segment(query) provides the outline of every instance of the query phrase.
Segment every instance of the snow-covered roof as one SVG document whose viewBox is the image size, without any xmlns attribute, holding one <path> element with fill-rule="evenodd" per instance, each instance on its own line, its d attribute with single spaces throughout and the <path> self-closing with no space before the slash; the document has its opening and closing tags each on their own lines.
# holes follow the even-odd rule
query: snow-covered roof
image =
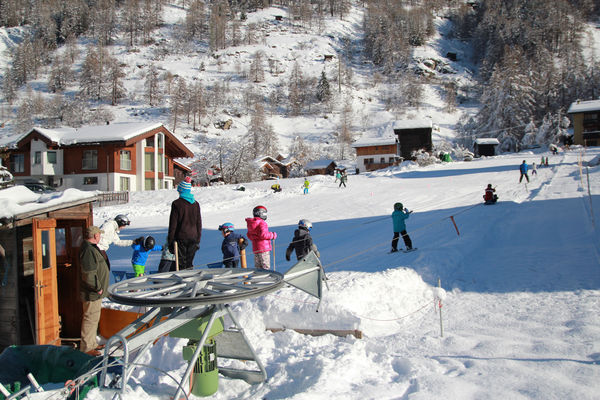
<svg viewBox="0 0 600 400">
<path fill-rule="evenodd" d="M 353 143 L 352 146 L 353 148 L 362 147 L 377 146 L 388 145 L 392 145 L 396 144 L 397 140 L 395 136 L 386 136 L 382 137 L 362 137 Z"/>
<path fill-rule="evenodd" d="M 476 144 L 481 145 L 497 145 L 499 144 L 499 140 L 496 138 L 476 138 L 475 141 Z"/>
<path fill-rule="evenodd" d="M 314 160 L 307 163 L 304 168 L 306 170 L 327 168 L 333 162 L 335 166 L 336 165 L 334 160 L 328 159 L 320 159 L 318 160 Z"/>
<path fill-rule="evenodd" d="M 571 104 L 568 110 L 569 114 L 575 113 L 579 113 L 593 111 L 600 111 L 600 100 L 590 100 L 586 101 L 577 101 Z"/>
<path fill-rule="evenodd" d="M 78 128 L 63 127 L 63 128 L 50 129 L 35 127 L 34 130 L 45 136 L 52 141 L 60 145 L 71 145 L 79 143 L 89 143 L 104 142 L 128 140 L 149 131 L 160 127 L 162 123 L 138 123 L 127 122 L 123 123 L 114 123 L 106 125 L 85 126 Z"/>
<path fill-rule="evenodd" d="M 93 200 L 97 193 L 89 191 L 81 191 L 77 189 L 70 188 L 62 192 L 57 192 L 42 194 L 38 194 L 33 192 L 26 187 L 21 185 L 15 186 L 0 190 L 0 219 L 18 217 L 24 214 L 34 213 L 38 211 L 41 213 L 50 208 L 60 208 L 60 206 L 75 203 L 79 203 Z"/>
<path fill-rule="evenodd" d="M 400 120 L 394 121 L 392 126 L 394 130 L 411 129 L 432 128 L 433 124 L 431 119 L 413 119 L 411 120 Z"/>
</svg>

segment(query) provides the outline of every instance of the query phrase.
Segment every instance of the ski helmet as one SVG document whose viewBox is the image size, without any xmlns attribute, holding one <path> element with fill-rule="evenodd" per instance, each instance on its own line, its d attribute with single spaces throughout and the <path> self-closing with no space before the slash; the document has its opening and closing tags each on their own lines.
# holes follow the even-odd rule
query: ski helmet
<svg viewBox="0 0 600 400">
<path fill-rule="evenodd" d="M 304 228 L 308 230 L 312 229 L 312 224 L 309 220 L 305 219 L 301 219 L 300 221 L 299 219 L 298 226 L 300 228 Z"/>
<path fill-rule="evenodd" d="M 394 204 L 394 210 L 401 211 L 403 208 L 403 204 L 399 202 L 398 202 Z"/>
<path fill-rule="evenodd" d="M 127 226 L 130 225 L 130 221 L 128 217 L 127 216 L 123 214 L 118 214 L 114 219 L 117 223 L 119 227 Z"/>
<path fill-rule="evenodd" d="M 155 244 L 155 239 L 151 236 L 147 236 L 144 242 L 144 247 L 146 251 L 150 250 L 150 249 L 154 248 Z"/>
<path fill-rule="evenodd" d="M 224 223 L 218 227 L 219 230 L 225 232 L 225 233 L 234 231 L 234 226 L 232 223 L 228 222 Z"/>
<path fill-rule="evenodd" d="M 488 184 L 487 186 L 488 188 L 492 188 L 492 184 Z"/>
<path fill-rule="evenodd" d="M 267 218 L 267 210 L 265 206 L 259 205 L 260 206 L 256 206 L 253 210 L 253 216 L 256 217 L 266 220 Z"/>
</svg>

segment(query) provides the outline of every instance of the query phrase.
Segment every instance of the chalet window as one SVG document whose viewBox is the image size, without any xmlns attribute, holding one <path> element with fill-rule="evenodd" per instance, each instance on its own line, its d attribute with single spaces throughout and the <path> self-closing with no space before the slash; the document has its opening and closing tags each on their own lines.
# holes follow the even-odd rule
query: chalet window
<svg viewBox="0 0 600 400">
<path fill-rule="evenodd" d="M 145 153 L 145 171 L 155 171 L 154 158 L 154 153 Z"/>
<path fill-rule="evenodd" d="M 121 150 L 119 154 L 120 158 L 120 169 L 123 170 L 131 170 L 131 151 L 123 150 Z"/>
<path fill-rule="evenodd" d="M 385 157 L 381 157 L 380 159 L 380 163 L 385 163 Z"/>
<path fill-rule="evenodd" d="M 97 161 L 98 157 L 97 150 L 84 150 L 83 153 L 82 165 L 82 169 L 86 170 L 97 169 Z"/>
<path fill-rule="evenodd" d="M 156 147 L 163 148 L 163 138 L 164 138 L 162 134 L 157 134 L 156 137 L 157 135 L 157 140 L 158 146 Z"/>
<path fill-rule="evenodd" d="M 145 190 L 154 190 L 155 186 L 155 182 L 154 178 L 146 178 L 145 181 Z"/>
<path fill-rule="evenodd" d="M 98 177 L 92 176 L 94 177 L 84 177 L 83 180 L 83 184 L 86 185 L 97 185 L 98 183 Z"/>
<path fill-rule="evenodd" d="M 130 189 L 130 178 L 126 177 L 120 177 L 120 191 L 129 191 Z"/>
<path fill-rule="evenodd" d="M 164 166 L 164 159 L 163 154 L 158 154 L 158 172 L 163 172 Z"/>
<path fill-rule="evenodd" d="M 48 151 L 47 154 L 47 160 L 49 164 L 56 164 L 57 162 L 57 156 L 56 151 Z"/>
<path fill-rule="evenodd" d="M 146 147 L 154 147 L 154 138 L 153 136 L 151 137 L 146 138 Z"/>
<path fill-rule="evenodd" d="M 34 164 L 41 164 L 42 160 L 42 158 L 41 151 L 36 151 L 34 154 Z"/>
<path fill-rule="evenodd" d="M 389 163 L 393 163 L 394 161 L 394 157 L 389 157 Z"/>
<path fill-rule="evenodd" d="M 12 154 L 10 160 L 10 167 L 12 171 L 16 173 L 20 173 L 24 172 L 25 160 L 24 154 Z"/>
</svg>

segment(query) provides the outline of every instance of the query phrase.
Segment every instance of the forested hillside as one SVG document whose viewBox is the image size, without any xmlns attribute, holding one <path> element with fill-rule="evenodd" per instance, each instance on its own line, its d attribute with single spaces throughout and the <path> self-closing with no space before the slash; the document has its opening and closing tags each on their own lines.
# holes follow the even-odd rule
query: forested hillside
<svg viewBox="0 0 600 400">
<path fill-rule="evenodd" d="M 256 156 L 284 152 L 304 162 L 323 157 L 352 158 L 351 142 L 361 135 L 376 131 L 389 120 L 439 113 L 447 123 L 437 141 L 440 146 L 470 146 L 475 136 L 499 137 L 504 151 L 557 141 L 567 128 L 565 111 L 573 100 L 597 98 L 600 85 L 598 56 L 589 50 L 591 24 L 598 19 L 599 7 L 594 0 L 556 0 L 550 8 L 546 1 L 382 0 L 213 1 L 191 0 L 0 0 L 0 21 L 7 48 L 2 56 L 0 118 L 4 123 L 3 144 L 34 126 L 72 126 L 128 119 L 157 119 L 186 140 L 197 154 L 196 164 L 221 164 L 229 181 L 254 179 L 251 163 Z M 449 59 L 440 40 L 452 40 L 470 50 L 459 51 L 458 60 Z M 427 46 L 437 52 L 436 57 L 418 58 L 417 52 Z M 230 132 L 221 129 L 228 119 L 235 121 Z"/>
</svg>

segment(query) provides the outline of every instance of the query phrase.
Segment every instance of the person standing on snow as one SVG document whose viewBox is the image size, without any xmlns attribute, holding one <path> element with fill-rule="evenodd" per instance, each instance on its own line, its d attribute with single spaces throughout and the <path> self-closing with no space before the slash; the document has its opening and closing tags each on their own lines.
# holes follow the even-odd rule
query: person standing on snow
<svg viewBox="0 0 600 400">
<path fill-rule="evenodd" d="M 533 175 L 537 175 L 537 167 L 535 162 L 533 162 L 532 165 L 531 172 L 532 170 L 531 174 L 532 172 L 532 178 L 533 176 Z"/>
<path fill-rule="evenodd" d="M 267 218 L 267 210 L 265 206 L 260 205 L 253 208 L 253 218 L 246 218 L 245 220 L 247 224 L 247 237 L 251 240 L 254 256 L 255 268 L 268 270 L 270 267 L 270 253 L 272 249 L 271 240 L 275 240 L 277 236 L 276 232 L 269 232 L 267 223 L 265 222 Z"/>
<path fill-rule="evenodd" d="M 392 242 L 392 248 L 391 252 L 397 252 L 398 250 L 397 245 L 398 247 L 399 236 L 402 235 L 403 240 L 405 244 L 407 250 L 412 250 L 412 242 L 406 230 L 405 220 L 409 218 L 409 215 L 413 212 L 403 207 L 403 203 L 398 202 L 394 204 L 394 210 L 392 214 L 394 234 Z"/>
<path fill-rule="evenodd" d="M 520 184 L 524 176 L 525 176 L 526 179 L 529 184 L 529 178 L 527 173 L 528 171 L 528 166 L 525 159 L 522 163 L 520 166 L 520 175 L 519 182 Z"/>
<path fill-rule="evenodd" d="M 309 186 L 310 188 L 310 183 L 306 177 L 303 184 L 303 190 L 305 195 L 308 194 Z"/>
<path fill-rule="evenodd" d="M 347 177 L 347 173 L 344 169 L 344 171 L 342 171 L 340 179 L 340 183 L 338 187 L 341 187 L 343 185 L 345 188 L 346 186 Z"/>
<path fill-rule="evenodd" d="M 316 246 L 313 242 L 310 232 L 312 228 L 312 223 L 306 219 L 301 219 L 298 224 L 298 229 L 295 230 L 293 238 L 286 251 L 286 260 L 289 261 L 292 253 L 295 249 L 297 260 L 299 260 L 308 255 L 310 251 L 314 251 L 316 256 L 320 259 L 320 255 Z"/>
<path fill-rule="evenodd" d="M 221 248 L 223 255 L 223 267 L 228 268 L 237 268 L 240 258 L 240 251 L 245 249 L 248 245 L 246 238 L 242 235 L 234 232 L 234 225 L 229 222 L 225 222 L 217 228 L 222 232 L 223 240 Z"/>
<path fill-rule="evenodd" d="M 121 230 L 130 225 L 130 220 L 125 214 L 119 214 L 112 220 L 108 220 L 101 225 L 100 229 L 105 233 L 103 233 L 97 246 L 106 261 L 109 271 L 110 269 L 110 262 L 106 253 L 112 243 L 113 244 L 123 247 L 129 247 L 133 244 L 133 240 L 121 240 L 118 234 Z"/>
<path fill-rule="evenodd" d="M 195 254 L 199 247 L 202 231 L 202 222 L 200 206 L 191 193 L 191 178 L 186 176 L 185 180 L 180 182 L 177 189 L 180 195 L 178 199 L 172 202 L 171 207 L 167 240 L 169 244 L 169 251 L 175 255 L 175 243 L 177 243 L 177 255 L 180 270 L 193 268 L 193 262 Z"/>
<path fill-rule="evenodd" d="M 136 239 L 135 243 L 131 246 L 133 250 L 132 259 L 132 267 L 136 277 L 140 276 L 145 275 L 145 266 L 150 252 L 155 251 L 161 251 L 163 250 L 162 246 L 156 245 L 155 240 L 152 236 L 149 236 L 144 239 L 143 237 Z"/>
</svg>

